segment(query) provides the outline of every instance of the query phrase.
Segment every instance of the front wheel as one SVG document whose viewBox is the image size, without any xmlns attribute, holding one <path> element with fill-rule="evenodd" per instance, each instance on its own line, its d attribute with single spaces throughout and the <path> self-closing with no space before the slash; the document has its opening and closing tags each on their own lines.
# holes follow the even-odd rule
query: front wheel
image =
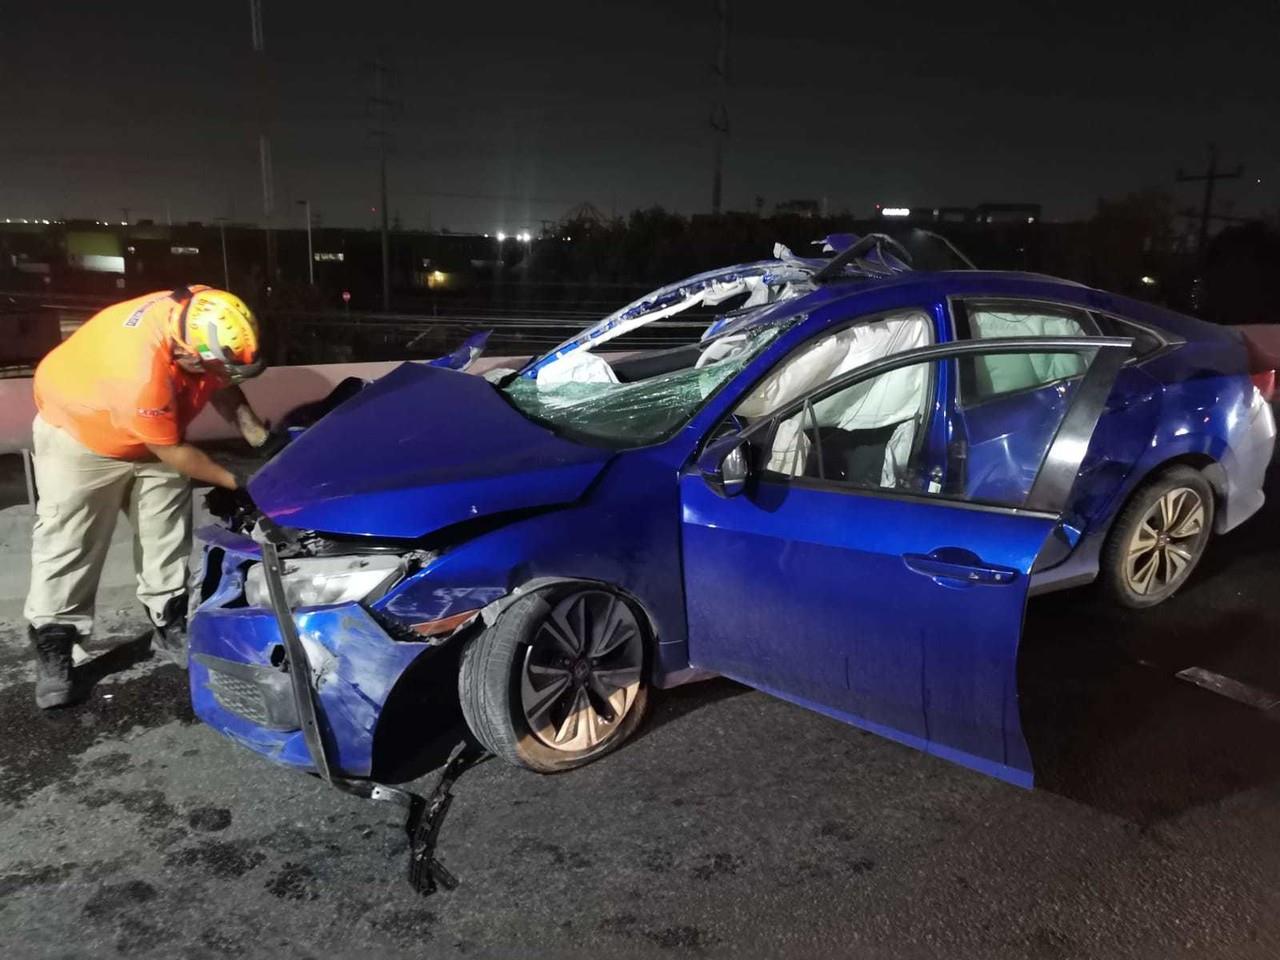
<svg viewBox="0 0 1280 960">
<path fill-rule="evenodd" d="M 1210 537 L 1214 512 L 1213 490 L 1201 472 L 1189 466 L 1177 466 L 1161 473 L 1138 490 L 1122 510 L 1111 530 L 1103 554 L 1103 582 L 1111 596 L 1125 607 L 1140 608 L 1154 606 L 1171 597 L 1186 581 L 1202 557 Z"/>
<path fill-rule="evenodd" d="M 464 716 L 473 734 L 490 752 L 515 765 L 547 773 L 578 767 L 616 748 L 638 728 L 647 706 L 648 694 L 645 634 L 631 605 L 619 595 L 603 588 L 577 586 L 556 593 L 532 593 L 509 606 L 494 624 L 472 640 L 463 651 L 459 675 L 459 691 Z"/>
</svg>

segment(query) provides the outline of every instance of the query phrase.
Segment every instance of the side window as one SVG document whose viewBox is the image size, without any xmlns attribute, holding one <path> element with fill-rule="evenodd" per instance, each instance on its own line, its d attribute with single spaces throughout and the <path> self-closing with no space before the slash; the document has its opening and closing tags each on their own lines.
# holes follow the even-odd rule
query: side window
<svg viewBox="0 0 1280 960">
<path fill-rule="evenodd" d="M 1140 361 L 1165 346 L 1165 341 L 1155 333 L 1142 325 L 1108 315 L 1097 314 L 1095 319 L 1103 336 L 1128 337 L 1135 339 L 1132 351 L 1133 357 Z"/>
<path fill-rule="evenodd" d="M 994 359 L 1010 357 L 1037 369 L 1075 367 L 1083 374 L 1096 354 L 1093 349 L 1067 353 L 991 353 L 921 361 L 825 393 L 821 391 L 782 413 L 759 460 L 766 479 L 791 482 L 800 481 L 918 494 L 1009 507 L 1021 507 L 1032 488 L 1046 454 L 1070 405 L 1080 379 L 1069 380 L 1062 391 L 1025 393 L 1009 416 L 998 454 L 971 447 L 964 438 L 965 418 L 955 419 L 951 441 L 937 448 L 929 442 L 932 386 L 942 377 L 959 377 L 961 382 Z"/>
<path fill-rule="evenodd" d="M 1022 337 L 1083 337 L 1097 335 L 1098 330 L 1091 316 L 1084 310 L 1047 304 L 1001 300 L 967 300 L 956 305 L 957 335 L 964 339 L 984 339 Z M 1009 394 L 1038 388 L 1082 375 L 1084 369 L 1079 354 L 992 354 L 978 359 L 961 379 L 960 398 L 963 405 L 972 406 Z"/>
<path fill-rule="evenodd" d="M 923 310 L 908 310 L 860 321 L 836 331 L 822 335 L 800 347 L 777 364 L 772 371 L 741 400 L 733 413 L 748 420 L 759 419 L 816 390 L 825 383 L 860 367 L 891 355 L 929 345 L 933 341 L 931 316 Z"/>
</svg>

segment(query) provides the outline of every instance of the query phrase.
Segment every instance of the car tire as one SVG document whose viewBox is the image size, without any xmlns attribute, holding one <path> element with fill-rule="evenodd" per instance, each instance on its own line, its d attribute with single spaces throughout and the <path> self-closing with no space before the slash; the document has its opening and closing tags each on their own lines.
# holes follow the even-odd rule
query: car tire
<svg viewBox="0 0 1280 960">
<path fill-rule="evenodd" d="M 619 747 L 641 725 L 648 703 L 649 642 L 640 615 L 626 599 L 602 587 L 575 585 L 568 588 L 530 594 L 515 601 L 492 624 L 469 642 L 462 653 L 458 683 L 463 715 L 475 738 L 492 753 L 511 764 L 547 774 L 579 767 Z"/>
<path fill-rule="evenodd" d="M 1168 599 L 1186 583 L 1203 555 L 1211 535 L 1215 505 L 1213 489 L 1201 471 L 1189 466 L 1175 466 L 1160 473 L 1143 484 L 1130 498 L 1113 524 L 1103 549 L 1101 579 L 1106 592 L 1119 604 L 1132 608 L 1152 607 Z"/>
</svg>

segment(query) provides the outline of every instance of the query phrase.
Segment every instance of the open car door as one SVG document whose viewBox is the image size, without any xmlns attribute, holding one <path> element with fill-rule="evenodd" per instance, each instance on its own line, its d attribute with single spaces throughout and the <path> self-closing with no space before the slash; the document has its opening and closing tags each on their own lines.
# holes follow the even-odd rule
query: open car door
<svg viewBox="0 0 1280 960">
<path fill-rule="evenodd" d="M 1034 772 L 1021 728 L 1017 691 L 1017 654 L 1031 573 L 1039 562 L 1058 562 L 1069 552 L 1060 522 L 1096 423 L 1131 345 L 1129 339 L 1026 338 L 941 344 L 898 354 L 830 382 L 746 429 L 708 443 L 681 478 L 683 549 L 691 663 L 1019 785 L 1031 786 Z M 1063 373 L 1055 393 L 1063 402 L 1045 407 L 1043 389 L 1029 392 L 1027 403 L 1040 405 L 1004 439 L 1008 456 L 972 475 L 967 468 L 958 386 L 992 356 L 1018 356 Z M 901 409 L 902 391 L 918 391 L 920 413 L 906 451 L 899 442 L 905 430 L 873 420 L 876 410 Z"/>
</svg>

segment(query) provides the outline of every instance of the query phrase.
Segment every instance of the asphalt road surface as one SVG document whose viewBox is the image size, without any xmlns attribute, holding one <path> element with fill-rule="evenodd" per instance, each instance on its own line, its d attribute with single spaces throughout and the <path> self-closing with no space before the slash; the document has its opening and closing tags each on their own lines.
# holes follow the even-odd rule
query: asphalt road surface
<svg viewBox="0 0 1280 960">
<path fill-rule="evenodd" d="M 462 885 L 424 900 L 404 880 L 406 844 L 397 813 L 278 768 L 210 732 L 190 712 L 184 674 L 149 658 L 129 588 L 104 589 L 91 699 L 77 708 L 44 715 L 35 710 L 16 589 L 0 608 L 0 958 L 142 955 L 152 957 L 518 956 L 1273 957 L 1280 955 L 1280 726 L 1272 714 L 1175 678 L 1193 665 L 1280 694 L 1280 478 L 1272 478 L 1272 504 L 1240 530 L 1215 542 L 1193 581 L 1176 600 L 1143 615 L 1116 612 L 1084 590 L 1034 600 L 1029 611 L 1022 667 L 1023 711 L 1041 787 L 1022 791 L 727 682 L 716 681 L 663 694 L 641 736 L 617 753 L 578 772 L 543 778 L 488 760 L 461 777 L 437 853 Z M 4 546 L 5 566 L 26 563 L 12 530 Z"/>
</svg>

